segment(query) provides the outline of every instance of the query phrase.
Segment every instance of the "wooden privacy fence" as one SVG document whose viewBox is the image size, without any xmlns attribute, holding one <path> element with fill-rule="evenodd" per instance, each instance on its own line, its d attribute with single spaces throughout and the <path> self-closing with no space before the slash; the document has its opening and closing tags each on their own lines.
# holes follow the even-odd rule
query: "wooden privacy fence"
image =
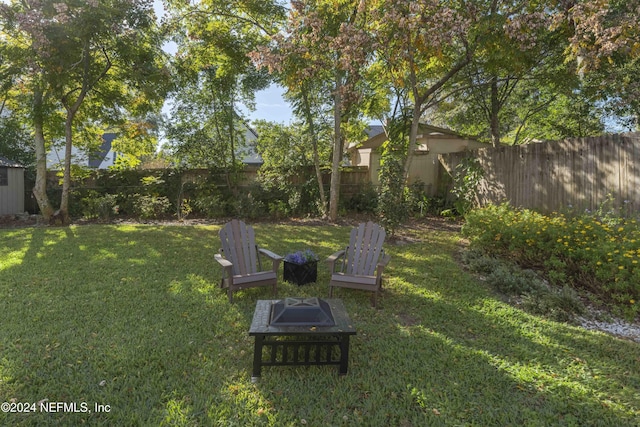
<svg viewBox="0 0 640 427">
<path fill-rule="evenodd" d="M 592 211 L 598 209 L 609 197 L 613 197 L 614 206 L 624 214 L 637 213 L 640 206 L 640 132 L 620 135 L 609 135 L 598 137 L 566 139 L 559 141 L 536 143 L 520 146 L 482 148 L 474 151 L 441 155 L 440 160 L 449 173 L 453 173 L 457 164 L 466 156 L 473 156 L 477 158 L 484 170 L 484 176 L 478 188 L 478 202 L 480 206 L 508 201 L 514 206 L 533 209 L 543 212 L 561 211 L 569 208 Z"/>
</svg>

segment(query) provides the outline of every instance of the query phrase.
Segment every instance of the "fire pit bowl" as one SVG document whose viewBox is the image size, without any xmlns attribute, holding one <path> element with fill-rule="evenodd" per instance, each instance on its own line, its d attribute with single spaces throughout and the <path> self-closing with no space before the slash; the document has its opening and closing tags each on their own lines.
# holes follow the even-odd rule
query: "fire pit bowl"
<svg viewBox="0 0 640 427">
<path fill-rule="evenodd" d="M 325 301 L 316 297 L 308 298 L 302 298 L 290 297 L 272 304 L 270 319 L 270 325 L 277 326 L 335 326 L 334 318 L 329 304 Z"/>
</svg>

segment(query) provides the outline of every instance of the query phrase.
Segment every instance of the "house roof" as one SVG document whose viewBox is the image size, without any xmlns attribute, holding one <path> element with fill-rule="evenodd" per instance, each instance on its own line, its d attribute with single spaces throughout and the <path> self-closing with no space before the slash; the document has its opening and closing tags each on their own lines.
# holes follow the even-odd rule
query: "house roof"
<svg viewBox="0 0 640 427">
<path fill-rule="evenodd" d="M 369 125 L 365 131 L 366 132 L 368 137 L 371 138 L 378 135 L 382 133 L 384 133 L 384 127 L 381 125 Z"/>
<path fill-rule="evenodd" d="M 24 166 L 14 161 L 8 159 L 2 156 L 0 156 L 0 167 L 2 167 L 23 168 Z"/>
<path fill-rule="evenodd" d="M 105 159 L 112 147 L 113 140 L 117 137 L 117 133 L 104 133 L 102 136 L 102 142 L 100 146 L 97 151 L 92 153 L 89 157 L 89 167 L 95 168 L 99 168 L 102 163 Z"/>
<path fill-rule="evenodd" d="M 366 131 L 369 138 L 365 141 L 361 143 L 351 144 L 348 149 L 349 151 L 357 149 L 368 149 L 366 148 L 374 149 L 379 148 L 387 138 L 383 126 L 375 125 L 377 126 L 370 126 Z M 438 136 L 446 138 L 448 137 L 458 139 L 468 139 L 468 138 L 456 132 L 449 129 L 434 126 L 423 123 L 420 123 L 419 128 L 419 137 Z"/>
</svg>

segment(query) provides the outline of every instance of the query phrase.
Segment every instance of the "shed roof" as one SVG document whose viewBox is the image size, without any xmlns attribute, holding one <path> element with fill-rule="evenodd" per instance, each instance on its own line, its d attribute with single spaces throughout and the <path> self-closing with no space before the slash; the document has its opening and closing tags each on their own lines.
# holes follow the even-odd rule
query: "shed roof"
<svg viewBox="0 0 640 427">
<path fill-rule="evenodd" d="M 2 156 L 0 156 L 0 167 L 2 167 L 23 168 L 24 166 L 14 161 L 8 159 Z"/>
</svg>

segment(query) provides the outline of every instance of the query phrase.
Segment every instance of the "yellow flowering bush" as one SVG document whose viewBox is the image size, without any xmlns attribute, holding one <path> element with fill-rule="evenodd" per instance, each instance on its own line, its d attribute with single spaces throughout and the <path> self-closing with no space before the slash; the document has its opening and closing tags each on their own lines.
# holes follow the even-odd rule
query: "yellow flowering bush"
<svg viewBox="0 0 640 427">
<path fill-rule="evenodd" d="M 640 312 L 640 266 L 640 230 L 636 220 L 619 218 L 615 221 L 601 219 L 594 215 L 566 216 L 562 214 L 545 215 L 526 209 L 516 209 L 507 204 L 473 210 L 466 217 L 463 234 L 470 239 L 472 247 L 479 248 L 492 255 L 510 259 L 525 267 L 541 270 L 553 285 L 569 285 L 574 288 L 586 290 L 615 307 L 627 318 L 635 318 Z"/>
</svg>

